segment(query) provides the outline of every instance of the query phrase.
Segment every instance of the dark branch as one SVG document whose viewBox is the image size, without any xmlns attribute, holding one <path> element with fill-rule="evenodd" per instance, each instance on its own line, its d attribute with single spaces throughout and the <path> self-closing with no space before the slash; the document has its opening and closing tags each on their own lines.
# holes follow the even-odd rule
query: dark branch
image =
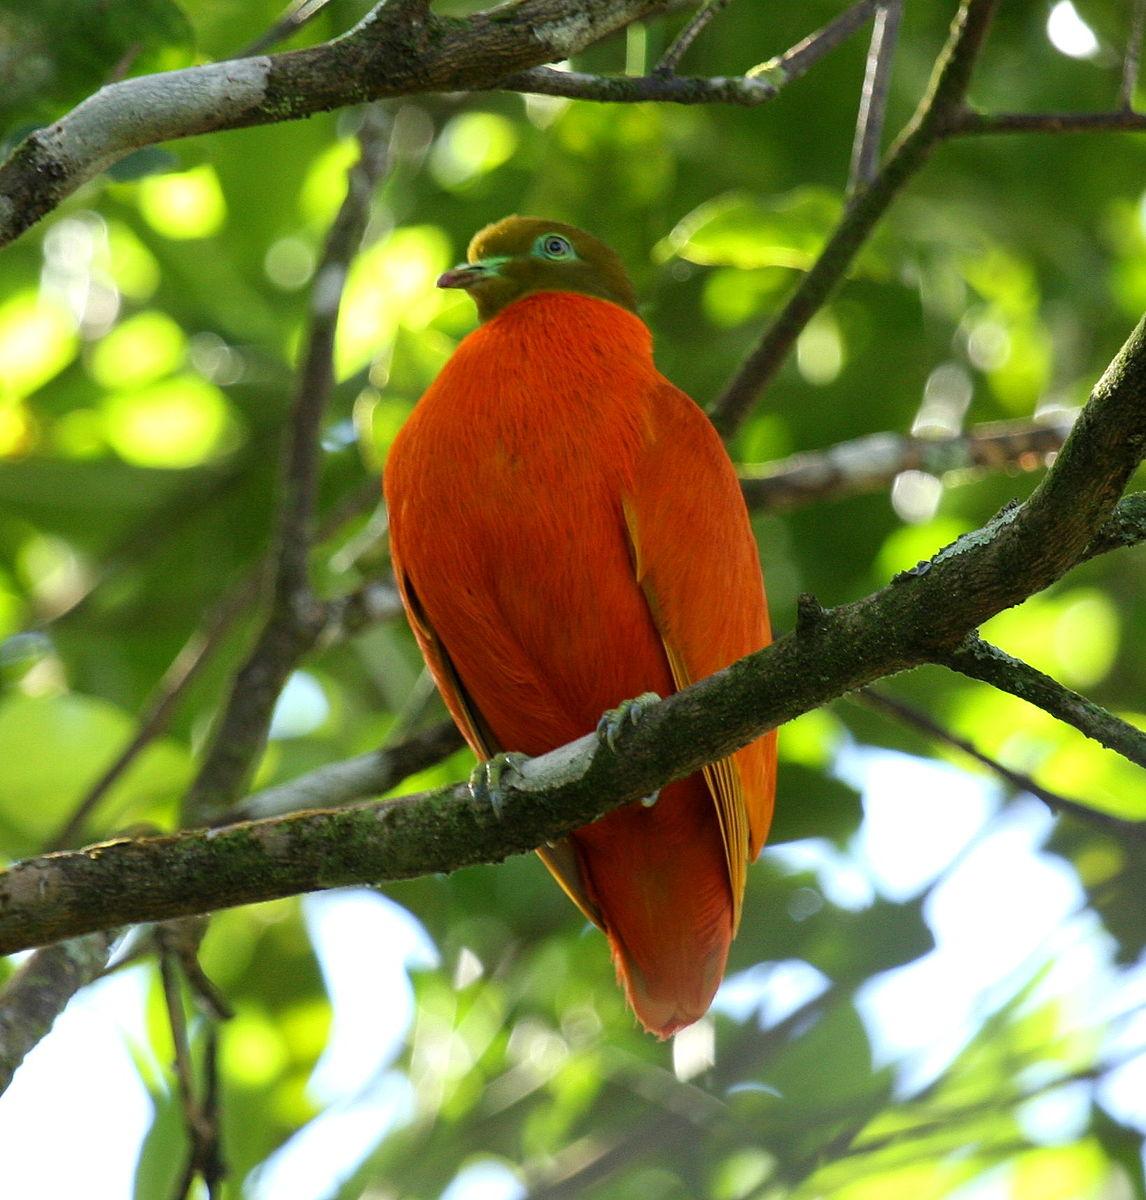
<svg viewBox="0 0 1146 1200">
<path fill-rule="evenodd" d="M 940 660 L 952 669 L 1016 696 L 1040 708 L 1141 767 L 1146 768 L 1146 734 L 1097 704 L 1059 683 L 1049 676 L 977 637 L 970 638 Z"/>
<path fill-rule="evenodd" d="M 237 675 L 208 754 L 183 805 L 189 824 L 208 822 L 234 800 L 248 782 L 267 737 L 274 705 L 285 681 L 304 653 L 316 643 L 328 615 L 310 588 L 308 564 L 318 472 L 320 425 L 333 385 L 333 347 L 344 282 L 366 226 L 371 197 L 388 161 L 388 136 L 376 109 L 360 132 L 361 158 L 349 175 L 347 195 L 328 236 L 312 289 L 310 330 L 288 428 L 270 615 L 247 661 Z"/>
<path fill-rule="evenodd" d="M 506 77 L 491 86 L 500 89 L 614 103 L 628 103 L 654 101 L 685 104 L 724 103 L 754 106 L 774 98 L 783 86 L 805 74 L 816 62 L 838 46 L 867 20 L 880 0 L 861 0 L 857 4 L 783 54 L 753 69 L 743 76 L 702 78 L 677 76 L 659 70 L 644 77 L 602 76 L 538 67 Z"/>
<path fill-rule="evenodd" d="M 670 75 L 675 73 L 684 54 L 714 18 L 728 6 L 731 0 L 707 0 L 704 4 L 684 27 L 662 56 L 654 71 L 657 75 Z"/>
<path fill-rule="evenodd" d="M 1023 133 L 1052 133 L 1137 132 L 1146 131 L 1146 114 L 1128 111 L 1080 113 L 1005 113 L 985 114 L 967 110 L 953 116 L 947 130 L 948 135 L 981 135 Z"/>
<path fill-rule="evenodd" d="M 937 61 L 929 90 L 872 185 L 859 193 L 816 260 L 710 412 L 719 432 L 728 437 L 748 415 L 760 392 L 774 376 L 794 342 L 843 277 L 872 230 L 908 180 L 921 168 L 936 144 L 945 136 L 952 114 L 961 111 L 972 71 L 998 0 L 963 0 L 952 26 L 951 35 Z"/>
<path fill-rule="evenodd" d="M 1146 823 L 1127 820 L 1102 812 L 1089 805 L 1046 788 L 1025 773 L 1016 771 L 982 752 L 969 741 L 947 730 L 923 711 L 897 698 L 869 686 L 852 693 L 854 700 L 915 729 L 936 741 L 954 748 L 986 767 L 1017 790 L 1036 796 L 1054 813 L 1074 816 L 1092 824 L 1098 824 L 1119 835 L 1140 839 L 1146 838 Z"/>
<path fill-rule="evenodd" d="M 661 76 L 599 76 L 544 67 L 537 67 L 507 77 L 490 86 L 495 89 L 616 103 L 662 102 L 684 104 L 730 103 L 745 106 L 755 106 L 775 98 L 779 89 L 771 79 L 748 76 L 717 77 Z"/>
</svg>

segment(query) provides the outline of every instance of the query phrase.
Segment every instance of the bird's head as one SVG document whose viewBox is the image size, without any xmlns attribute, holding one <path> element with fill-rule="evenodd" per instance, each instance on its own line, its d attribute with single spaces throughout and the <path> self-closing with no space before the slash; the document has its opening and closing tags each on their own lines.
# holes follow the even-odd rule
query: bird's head
<svg viewBox="0 0 1146 1200">
<path fill-rule="evenodd" d="M 636 298 L 620 259 L 608 246 L 584 231 L 564 223 L 537 218 L 509 216 L 479 231 L 470 242 L 466 263 L 447 271 L 436 281 L 439 287 L 464 289 L 474 298 L 481 321 L 487 321 L 515 300 L 536 292 L 574 292 L 602 298 L 636 312 Z"/>
</svg>

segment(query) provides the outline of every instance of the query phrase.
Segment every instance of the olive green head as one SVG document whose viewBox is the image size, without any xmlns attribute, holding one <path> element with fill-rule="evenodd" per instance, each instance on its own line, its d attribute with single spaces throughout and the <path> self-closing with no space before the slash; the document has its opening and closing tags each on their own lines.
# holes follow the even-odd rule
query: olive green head
<svg viewBox="0 0 1146 1200">
<path fill-rule="evenodd" d="M 602 298 L 636 312 L 636 298 L 620 259 L 608 246 L 584 231 L 564 223 L 529 217 L 509 216 L 477 232 L 468 248 L 468 262 L 446 272 L 437 281 L 439 287 L 464 289 L 474 298 L 481 321 L 487 321 L 516 299 L 536 292 L 575 292 Z"/>
</svg>

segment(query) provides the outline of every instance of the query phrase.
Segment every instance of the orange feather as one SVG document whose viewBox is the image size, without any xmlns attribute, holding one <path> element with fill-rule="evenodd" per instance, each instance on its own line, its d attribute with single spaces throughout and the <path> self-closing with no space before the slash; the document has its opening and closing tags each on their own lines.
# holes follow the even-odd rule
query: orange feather
<svg viewBox="0 0 1146 1200">
<path fill-rule="evenodd" d="M 733 469 L 712 426 L 695 404 L 656 371 L 647 327 L 621 304 L 593 294 L 525 286 L 465 339 L 420 402 L 393 444 L 384 476 L 395 571 L 416 637 L 450 711 L 479 757 L 508 749 L 536 755 L 590 732 L 604 711 L 647 690 L 665 695 L 765 645 L 770 636 L 756 548 Z M 705 772 L 665 787 L 654 806 L 631 805 L 579 830 L 541 856 L 571 897 L 606 931 L 627 997 L 644 1027 L 664 1038 L 705 1013 L 719 984 L 738 920 L 746 866 L 767 836 L 774 787 L 775 737 L 770 734 Z"/>
</svg>

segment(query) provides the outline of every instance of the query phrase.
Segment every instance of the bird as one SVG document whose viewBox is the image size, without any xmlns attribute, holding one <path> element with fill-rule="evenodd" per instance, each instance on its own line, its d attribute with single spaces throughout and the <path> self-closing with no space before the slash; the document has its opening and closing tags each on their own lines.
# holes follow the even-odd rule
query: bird
<svg viewBox="0 0 1146 1200">
<path fill-rule="evenodd" d="M 758 552 L 734 468 L 714 427 L 699 406 L 655 368 L 650 330 L 638 314 L 635 292 L 620 257 L 597 237 L 564 222 L 514 215 L 481 229 L 469 243 L 466 262 L 440 275 L 438 287 L 464 290 L 476 304 L 479 325 L 462 339 L 393 440 L 383 471 L 393 571 L 410 626 L 446 706 L 479 761 L 509 752 L 536 756 L 592 732 L 606 713 L 637 719 L 642 697 L 668 695 L 769 644 L 771 634 Z M 724 974 L 730 944 L 740 921 L 746 870 L 767 837 L 775 791 L 776 739 L 773 731 L 716 763 L 538 849 L 547 868 L 586 918 L 604 930 L 627 1001 L 643 1029 L 664 1040 L 705 1015 Z"/>
</svg>

